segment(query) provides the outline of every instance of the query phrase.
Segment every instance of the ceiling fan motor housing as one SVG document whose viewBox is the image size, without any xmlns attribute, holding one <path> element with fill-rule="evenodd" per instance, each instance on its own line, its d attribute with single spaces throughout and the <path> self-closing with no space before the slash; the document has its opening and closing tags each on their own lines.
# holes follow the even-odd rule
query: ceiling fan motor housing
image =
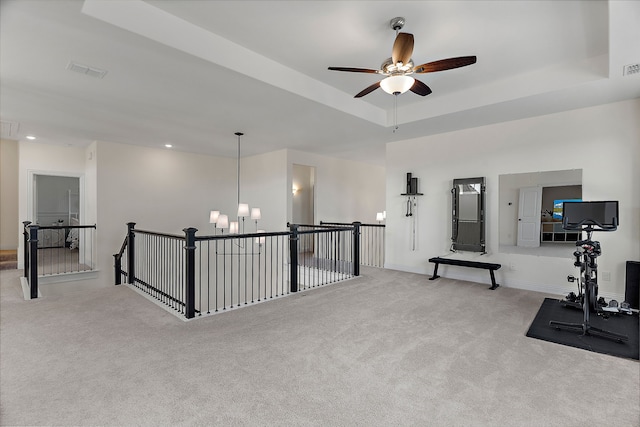
<svg viewBox="0 0 640 427">
<path fill-rule="evenodd" d="M 405 24 L 405 18 L 403 17 L 396 17 L 390 20 L 390 26 L 393 30 L 398 31 L 402 29 Z"/>
</svg>

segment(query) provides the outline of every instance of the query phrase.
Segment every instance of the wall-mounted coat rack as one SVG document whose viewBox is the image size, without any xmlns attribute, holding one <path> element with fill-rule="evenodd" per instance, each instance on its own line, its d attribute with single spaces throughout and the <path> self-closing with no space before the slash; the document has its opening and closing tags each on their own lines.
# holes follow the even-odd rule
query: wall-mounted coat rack
<svg viewBox="0 0 640 427">
<path fill-rule="evenodd" d="M 417 206 L 417 196 L 424 195 L 418 191 L 418 178 L 412 176 L 412 173 L 407 173 L 406 178 L 406 192 L 400 194 L 403 196 L 407 196 L 406 208 L 406 212 L 405 216 L 411 219 L 412 233 L 412 251 L 415 251 L 416 246 Z"/>
</svg>

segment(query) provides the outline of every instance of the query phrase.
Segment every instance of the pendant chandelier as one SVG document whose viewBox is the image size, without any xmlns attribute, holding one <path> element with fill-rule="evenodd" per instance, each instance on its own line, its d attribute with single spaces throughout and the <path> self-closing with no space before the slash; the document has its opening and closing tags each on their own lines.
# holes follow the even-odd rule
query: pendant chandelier
<svg viewBox="0 0 640 427">
<path fill-rule="evenodd" d="M 237 212 L 236 221 L 229 222 L 229 216 L 217 210 L 212 210 L 210 213 L 210 223 L 214 224 L 214 229 L 220 229 L 223 234 L 225 228 L 229 228 L 229 232 L 232 234 L 244 233 L 244 222 L 246 217 L 248 216 L 255 221 L 256 232 L 258 225 L 258 220 L 261 219 L 261 212 L 260 208 L 256 207 L 250 209 L 249 205 L 240 201 L 240 170 L 241 138 L 244 134 L 241 132 L 236 132 L 238 148 L 237 163 Z M 242 219 L 241 228 L 240 228 L 240 219 Z"/>
</svg>

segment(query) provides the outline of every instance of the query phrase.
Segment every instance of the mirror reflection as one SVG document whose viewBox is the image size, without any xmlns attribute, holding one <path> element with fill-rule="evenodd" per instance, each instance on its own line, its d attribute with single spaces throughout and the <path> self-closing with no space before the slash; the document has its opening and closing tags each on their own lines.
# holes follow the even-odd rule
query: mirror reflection
<svg viewBox="0 0 640 427">
<path fill-rule="evenodd" d="M 451 250 L 456 251 L 469 251 L 485 253 L 484 206 L 485 183 L 484 178 L 466 178 L 464 179 L 454 179 L 452 193 L 452 243 Z"/>
</svg>

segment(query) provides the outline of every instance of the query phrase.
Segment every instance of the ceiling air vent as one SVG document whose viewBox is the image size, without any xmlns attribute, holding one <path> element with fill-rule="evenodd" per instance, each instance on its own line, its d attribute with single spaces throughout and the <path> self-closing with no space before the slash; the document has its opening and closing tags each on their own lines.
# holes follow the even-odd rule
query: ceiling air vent
<svg viewBox="0 0 640 427">
<path fill-rule="evenodd" d="M 107 71 L 94 67 L 92 67 L 70 61 L 65 69 L 78 73 L 87 75 L 91 77 L 102 79 L 107 73 Z"/>
<path fill-rule="evenodd" d="M 20 124 L 17 122 L 0 121 L 1 127 L 0 131 L 0 135 L 3 137 L 9 138 L 17 136 L 19 130 Z"/>
</svg>

